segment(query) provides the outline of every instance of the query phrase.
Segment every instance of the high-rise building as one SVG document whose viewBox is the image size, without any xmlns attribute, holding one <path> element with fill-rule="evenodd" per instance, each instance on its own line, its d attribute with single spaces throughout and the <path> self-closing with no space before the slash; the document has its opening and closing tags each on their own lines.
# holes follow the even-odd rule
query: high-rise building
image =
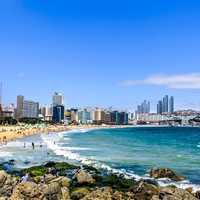
<svg viewBox="0 0 200 200">
<path fill-rule="evenodd" d="M 17 96 L 17 100 L 16 117 L 17 119 L 24 118 L 38 118 L 39 114 L 39 103 L 37 102 L 32 101 L 24 100 L 24 96 L 20 95 Z"/>
<path fill-rule="evenodd" d="M 90 122 L 91 120 L 90 112 L 86 109 L 84 109 L 78 112 L 78 119 L 81 124 L 86 124 Z"/>
<path fill-rule="evenodd" d="M 124 112 L 120 112 L 119 117 L 119 124 L 122 125 L 127 125 L 128 123 L 128 113 Z"/>
<path fill-rule="evenodd" d="M 172 113 L 174 112 L 174 97 L 172 95 L 169 100 L 169 112 Z"/>
<path fill-rule="evenodd" d="M 162 100 L 158 101 L 157 108 L 157 113 L 159 114 L 166 113 L 170 113 L 168 112 L 173 113 L 174 111 L 174 98 L 172 95 L 169 99 L 168 95 L 165 95 Z"/>
<path fill-rule="evenodd" d="M 45 121 L 51 121 L 52 120 L 53 110 L 52 112 L 52 107 L 47 106 L 43 106 L 43 108 L 42 106 L 40 110 L 43 117 Z"/>
<path fill-rule="evenodd" d="M 38 118 L 39 114 L 39 103 L 37 102 L 24 100 L 23 103 L 23 118 Z"/>
<path fill-rule="evenodd" d="M 167 113 L 169 110 L 169 104 L 168 95 L 165 95 L 163 99 L 163 102 L 162 107 L 163 105 L 162 111 L 163 113 Z"/>
<path fill-rule="evenodd" d="M 24 100 L 24 96 L 20 95 L 19 95 L 17 97 L 17 102 L 16 117 L 18 119 L 23 118 L 23 108 Z"/>
<path fill-rule="evenodd" d="M 111 122 L 114 124 L 119 124 L 120 122 L 120 115 L 118 111 L 115 111 L 111 112 Z"/>
<path fill-rule="evenodd" d="M 94 122 L 98 124 L 103 123 L 105 118 L 105 114 L 104 110 L 103 110 L 99 108 L 98 107 L 95 111 L 94 116 Z"/>
<path fill-rule="evenodd" d="M 78 123 L 78 109 L 74 108 L 76 109 L 72 108 L 71 111 L 71 122 L 76 123 Z"/>
<path fill-rule="evenodd" d="M 162 114 L 162 109 L 163 107 L 161 99 L 159 102 L 158 100 L 157 109 L 157 114 Z"/>
<path fill-rule="evenodd" d="M 53 109 L 53 114 L 52 118 L 53 122 L 60 123 L 64 121 L 64 106 L 62 105 L 56 105 L 58 106 L 54 106 Z"/>
<path fill-rule="evenodd" d="M 53 107 L 59 105 L 64 105 L 64 97 L 62 93 L 55 92 L 52 98 L 53 106 Z"/>
<path fill-rule="evenodd" d="M 140 114 L 141 113 L 150 113 L 150 102 L 148 101 L 147 103 L 147 100 L 144 100 L 141 104 L 137 106 L 137 111 L 135 112 Z"/>
</svg>

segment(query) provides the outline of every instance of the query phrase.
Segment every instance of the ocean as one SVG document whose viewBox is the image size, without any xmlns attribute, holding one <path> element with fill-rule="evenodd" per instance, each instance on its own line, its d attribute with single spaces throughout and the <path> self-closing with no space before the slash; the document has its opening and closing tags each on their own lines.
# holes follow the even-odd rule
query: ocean
<svg viewBox="0 0 200 200">
<path fill-rule="evenodd" d="M 12 159 L 16 160 L 15 167 L 18 168 L 23 168 L 35 165 L 39 165 L 48 161 L 62 161 L 71 162 L 77 164 L 81 163 L 91 165 L 97 168 L 105 169 L 117 173 L 123 174 L 129 177 L 149 179 L 148 173 L 151 168 L 163 167 L 167 167 L 176 171 L 177 173 L 186 177 L 186 181 L 176 183 L 166 179 L 157 180 L 160 185 L 174 184 L 182 188 L 186 188 L 191 186 L 196 190 L 200 190 L 200 128 L 180 127 L 135 127 L 133 128 L 119 128 L 83 130 L 76 130 L 60 133 L 44 134 L 36 135 L 17 140 L 9 143 L 5 146 L 0 146 L 0 162 L 4 162 Z M 33 141 L 35 145 L 35 149 L 32 149 L 31 144 Z"/>
</svg>

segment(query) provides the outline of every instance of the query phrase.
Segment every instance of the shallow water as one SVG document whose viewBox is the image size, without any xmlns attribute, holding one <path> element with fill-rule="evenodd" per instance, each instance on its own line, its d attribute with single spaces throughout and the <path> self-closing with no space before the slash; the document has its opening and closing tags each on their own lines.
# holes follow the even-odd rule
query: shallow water
<svg viewBox="0 0 200 200">
<path fill-rule="evenodd" d="M 48 134 L 37 135 L 18 140 L 18 141 L 9 143 L 7 146 L 1 147 L 0 152 L 0 161 L 3 161 L 13 159 L 17 160 L 16 167 L 25 167 L 40 164 L 49 160 L 79 162 L 92 165 L 99 168 L 104 168 L 129 175 L 138 178 L 147 176 L 149 170 L 154 167 L 168 167 L 187 177 L 188 181 L 177 183 L 180 187 L 193 186 L 200 189 L 200 128 L 162 127 L 142 127 L 138 128 L 110 129 L 80 130 L 46 135 Z M 160 180 L 159 184 L 169 184 L 170 182 L 166 180 Z M 34 151 L 31 146 L 31 141 L 36 144 Z M 24 148 L 24 141 L 26 144 L 26 148 Z M 41 143 L 43 147 L 39 147 Z"/>
</svg>

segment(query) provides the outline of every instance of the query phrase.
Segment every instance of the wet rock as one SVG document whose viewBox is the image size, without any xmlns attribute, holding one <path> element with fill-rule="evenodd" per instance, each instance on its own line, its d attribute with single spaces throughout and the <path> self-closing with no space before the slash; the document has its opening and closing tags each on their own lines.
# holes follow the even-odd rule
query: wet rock
<svg viewBox="0 0 200 200">
<path fill-rule="evenodd" d="M 161 168 L 157 169 L 152 169 L 150 172 L 150 177 L 152 177 L 156 179 L 163 178 L 168 178 L 175 181 L 181 181 L 185 179 L 183 176 L 180 176 L 175 173 L 175 172 L 168 168 Z"/>
<path fill-rule="evenodd" d="M 200 191 L 196 191 L 197 192 L 193 195 L 198 199 L 200 199 Z"/>
<path fill-rule="evenodd" d="M 139 182 L 129 190 L 134 194 L 134 199 L 137 200 L 151 200 L 154 195 L 158 195 L 159 193 L 159 188 L 157 186 L 150 184 L 145 183 L 144 181 L 141 181 Z"/>
<path fill-rule="evenodd" d="M 155 196 L 154 196 L 153 200 L 159 199 L 164 200 L 197 200 L 197 198 L 189 192 L 183 189 L 167 186 L 169 187 L 164 187 L 160 188 L 160 190 L 159 195 Z"/>
<path fill-rule="evenodd" d="M 76 174 L 76 176 L 75 174 L 78 183 L 81 184 L 94 184 L 95 183 L 95 179 L 88 173 L 82 170 L 79 170 Z"/>
</svg>

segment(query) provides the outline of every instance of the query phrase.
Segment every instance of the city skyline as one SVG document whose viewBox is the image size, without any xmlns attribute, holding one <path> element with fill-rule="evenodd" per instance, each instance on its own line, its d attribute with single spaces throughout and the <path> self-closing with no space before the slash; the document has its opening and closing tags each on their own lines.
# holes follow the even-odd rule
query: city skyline
<svg viewBox="0 0 200 200">
<path fill-rule="evenodd" d="M 3 101 L 5 105 L 15 101 L 17 95 L 21 94 L 42 104 L 49 104 L 51 95 L 55 91 L 59 91 L 65 94 L 65 104 L 70 106 L 81 107 L 91 106 L 125 108 L 135 109 L 145 98 L 151 102 L 152 111 L 156 111 L 157 100 L 166 94 L 176 97 L 176 109 L 190 109 L 200 110 L 200 75 L 199 68 L 200 62 L 198 54 L 199 50 L 200 16 L 199 9 L 200 5 L 198 1 L 187 2 L 179 1 L 169 1 L 164 3 L 159 1 L 150 2 L 145 0 L 139 2 L 127 1 L 121 3 L 114 1 L 104 1 L 100 3 L 88 1 L 82 2 L 51 1 L 47 3 L 36 0 L 26 1 L 1 1 L 0 6 L 0 24 L 3 31 L 0 33 L 1 51 L 0 57 L 1 61 L 1 67 L 0 79 L 3 83 Z"/>
</svg>

